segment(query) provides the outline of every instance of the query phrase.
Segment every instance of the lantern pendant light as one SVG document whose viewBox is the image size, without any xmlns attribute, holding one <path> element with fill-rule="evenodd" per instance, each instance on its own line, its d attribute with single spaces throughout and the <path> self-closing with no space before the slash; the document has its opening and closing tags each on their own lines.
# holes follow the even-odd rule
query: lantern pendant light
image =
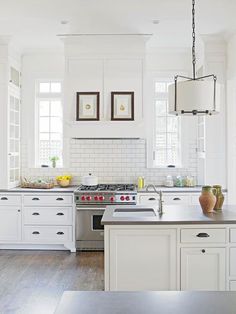
<svg viewBox="0 0 236 314">
<path fill-rule="evenodd" d="M 196 63 L 195 40 L 196 39 L 195 32 L 195 0 L 192 0 L 192 61 L 193 77 L 189 77 L 178 75 L 175 76 L 174 80 L 174 84 L 170 85 L 168 90 L 169 106 L 169 113 L 176 115 L 211 115 L 219 112 L 220 87 L 217 83 L 217 77 L 213 74 L 200 77 L 196 77 Z"/>
</svg>

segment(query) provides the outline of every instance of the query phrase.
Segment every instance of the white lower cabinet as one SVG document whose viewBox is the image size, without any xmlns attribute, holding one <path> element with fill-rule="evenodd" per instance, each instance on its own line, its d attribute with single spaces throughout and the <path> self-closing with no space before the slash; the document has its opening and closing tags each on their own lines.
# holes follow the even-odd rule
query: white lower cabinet
<svg viewBox="0 0 236 314">
<path fill-rule="evenodd" d="M 106 290 L 120 291 L 155 290 L 177 290 L 176 269 L 176 264 L 177 260 L 176 253 L 176 230 L 160 229 L 161 230 L 152 229 L 146 230 L 142 228 L 138 229 L 111 229 L 109 235 L 110 239 L 109 246 L 110 266 L 109 273 L 106 277 L 110 279 L 106 282 Z"/>
<path fill-rule="evenodd" d="M 20 207 L 0 206 L 0 242 L 17 242 L 21 240 L 21 211 Z"/>
<path fill-rule="evenodd" d="M 181 290 L 206 290 L 210 291 L 219 290 L 226 290 L 226 282 L 225 257 L 226 253 L 224 248 L 215 248 L 204 247 L 200 248 L 181 248 Z"/>
<path fill-rule="evenodd" d="M 233 280 L 229 282 L 229 290 L 232 291 L 236 291 L 236 280 Z"/>
</svg>

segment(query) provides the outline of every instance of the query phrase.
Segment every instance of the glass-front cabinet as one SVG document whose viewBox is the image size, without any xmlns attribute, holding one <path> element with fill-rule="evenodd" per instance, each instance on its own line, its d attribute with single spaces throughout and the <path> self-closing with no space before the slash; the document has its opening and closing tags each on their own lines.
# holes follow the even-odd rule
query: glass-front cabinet
<svg viewBox="0 0 236 314">
<path fill-rule="evenodd" d="M 8 183 L 9 187 L 13 187 L 18 185 L 20 180 L 20 97 L 19 92 L 14 90 L 13 88 L 9 88 L 9 121 L 8 126 L 9 130 L 8 143 Z"/>
</svg>

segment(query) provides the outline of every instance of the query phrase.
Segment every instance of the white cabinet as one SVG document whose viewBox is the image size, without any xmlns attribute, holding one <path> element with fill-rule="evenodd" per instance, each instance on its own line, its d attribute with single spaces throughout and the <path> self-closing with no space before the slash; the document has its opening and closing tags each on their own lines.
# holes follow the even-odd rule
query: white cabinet
<svg viewBox="0 0 236 314">
<path fill-rule="evenodd" d="M 1 127 L 0 138 L 0 174 L 1 172 L 0 181 L 0 188 L 11 188 L 18 185 L 20 177 L 20 104 L 20 70 L 19 72 L 20 57 L 16 55 L 12 56 L 8 45 L 2 45 L 0 48 L 0 55 L 3 57 L 0 61 L 0 68 L 2 71 L 0 79 L 0 123 Z"/>
<path fill-rule="evenodd" d="M 110 257 L 109 266 L 110 264 L 109 273 L 105 273 L 106 279 L 106 290 L 124 291 L 145 290 L 177 290 L 176 267 L 176 229 L 146 229 L 139 227 L 132 229 L 121 229 L 111 228 L 105 236 L 105 247 L 109 250 L 105 252 L 107 257 Z"/>
<path fill-rule="evenodd" d="M 163 197 L 164 205 L 194 205 L 199 204 L 199 200 L 198 200 L 200 193 L 200 192 L 196 194 L 196 193 L 179 193 L 172 192 L 174 193 L 169 193 L 163 192 Z M 138 203 L 143 205 L 147 204 L 152 205 L 156 203 L 157 204 L 159 199 L 159 195 L 156 193 L 147 193 L 143 192 L 145 193 L 138 193 Z"/>
<path fill-rule="evenodd" d="M 215 248 L 204 247 L 200 248 L 181 248 L 181 290 L 225 290 L 226 286 L 225 255 L 225 248 Z"/>
<path fill-rule="evenodd" d="M 4 206 L 0 206 L 0 242 L 17 242 L 21 240 L 21 211 L 20 206 L 18 207 Z"/>
</svg>

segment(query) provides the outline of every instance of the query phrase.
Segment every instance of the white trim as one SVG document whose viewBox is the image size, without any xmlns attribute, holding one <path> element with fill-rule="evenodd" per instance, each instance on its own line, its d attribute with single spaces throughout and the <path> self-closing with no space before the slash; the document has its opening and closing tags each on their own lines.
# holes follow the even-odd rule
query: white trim
<svg viewBox="0 0 236 314">
<path fill-rule="evenodd" d="M 155 128 L 155 120 L 152 118 L 155 117 L 155 110 L 154 101 L 156 97 L 156 93 L 154 89 L 154 83 L 158 80 L 170 80 L 170 77 L 173 77 L 174 82 L 174 76 L 176 73 L 176 71 L 148 71 L 147 77 L 146 96 L 147 100 L 149 104 L 149 109 L 146 118 L 148 122 L 149 127 L 147 131 L 147 168 L 167 169 L 171 171 L 171 169 L 180 169 L 187 168 L 189 164 L 189 158 L 188 149 L 184 150 L 182 147 L 188 143 L 187 134 L 184 123 L 181 123 L 181 136 L 180 134 L 181 139 L 181 152 L 180 150 L 181 158 L 181 165 L 177 165 L 176 167 L 172 168 L 165 166 L 156 166 L 153 160 L 153 156 L 155 149 L 154 150 Z M 178 72 L 182 75 L 187 75 L 187 73 L 182 71 Z"/>
</svg>

